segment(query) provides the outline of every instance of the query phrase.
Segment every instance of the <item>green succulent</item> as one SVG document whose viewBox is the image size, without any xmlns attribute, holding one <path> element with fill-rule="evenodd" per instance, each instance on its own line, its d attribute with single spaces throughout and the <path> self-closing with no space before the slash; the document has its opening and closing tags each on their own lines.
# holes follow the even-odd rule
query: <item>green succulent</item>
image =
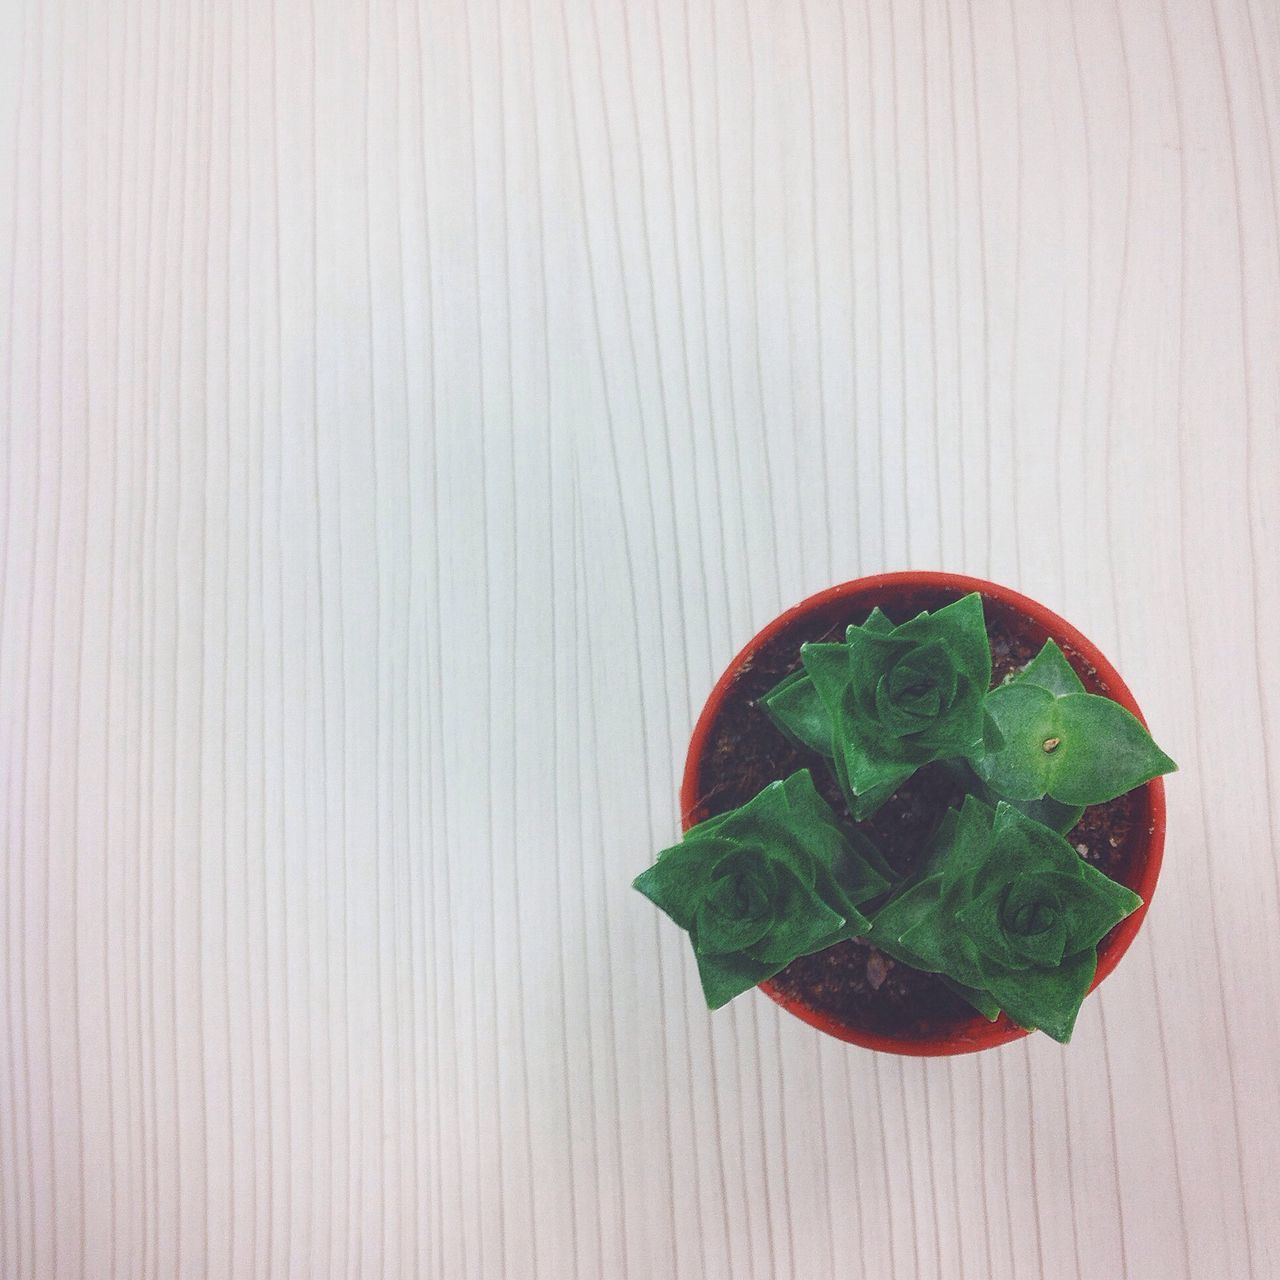
<svg viewBox="0 0 1280 1280">
<path fill-rule="evenodd" d="M 971 795 L 960 810 L 947 812 L 920 875 L 895 895 L 876 913 L 867 939 L 903 963 L 948 977 L 989 1018 L 1002 1009 L 1021 1027 L 1041 1029 L 1059 1042 L 1067 1042 L 1096 969 L 1096 945 L 1117 923 L 1141 905 L 1141 898 L 1085 862 L 1062 836 L 1002 802 L 993 810 Z"/>
<path fill-rule="evenodd" d="M 638 876 L 633 885 L 689 933 L 707 1003 L 714 1009 L 785 967 L 792 959 L 823 949 L 870 927 L 860 907 L 889 889 L 887 870 L 874 847 L 856 832 L 845 832 L 816 790 L 809 770 L 770 784 L 742 806 L 689 828 L 680 843 L 661 852 L 656 863 Z"/>
<path fill-rule="evenodd" d="M 862 626 L 849 626 L 844 643 L 804 644 L 799 652 L 803 666 L 760 700 L 771 718 L 793 739 L 829 757 L 855 820 L 867 818 L 922 765 L 941 759 L 979 754 L 983 751 L 984 699 L 991 679 L 991 658 L 980 595 L 973 593 L 933 613 L 923 613 L 898 627 L 876 609 Z"/>
<path fill-rule="evenodd" d="M 790 739 L 826 758 L 856 823 L 869 817 L 921 766 L 943 760 L 968 793 L 960 808 L 947 810 L 911 875 L 898 878 L 865 834 L 839 819 L 818 793 L 807 769 L 770 784 L 744 805 L 693 827 L 633 884 L 689 933 L 707 1003 L 715 1009 L 798 958 L 858 935 L 910 967 L 936 974 L 990 1020 L 1004 1011 L 1016 1024 L 1067 1042 L 1096 971 L 1098 944 L 1142 899 L 1083 860 L 1062 835 L 1079 821 L 1086 806 L 1106 802 L 1175 767 L 1137 718 L 1109 698 L 1089 694 L 1062 650 L 1051 639 L 1024 668 L 991 690 L 992 659 L 980 595 L 975 593 L 897 626 L 878 609 L 840 641 L 801 645 L 799 668 L 760 698 L 760 706 Z"/>
</svg>

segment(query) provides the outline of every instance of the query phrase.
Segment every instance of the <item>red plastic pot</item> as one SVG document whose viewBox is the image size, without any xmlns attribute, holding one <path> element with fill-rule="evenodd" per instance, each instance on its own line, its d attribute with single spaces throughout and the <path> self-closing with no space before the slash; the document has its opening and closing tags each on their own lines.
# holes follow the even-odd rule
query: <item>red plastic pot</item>
<svg viewBox="0 0 1280 1280">
<path fill-rule="evenodd" d="M 704 755 L 724 701 L 756 652 L 799 621 L 841 631 L 851 622 L 861 622 L 877 604 L 898 622 L 924 609 L 933 610 L 969 592 L 980 591 L 988 617 L 998 616 L 1006 627 L 1038 649 L 1048 637 L 1057 641 L 1090 692 L 1109 696 L 1146 723 L 1131 693 L 1106 657 L 1072 625 L 1037 602 L 1006 587 L 985 580 L 947 573 L 923 571 L 876 575 L 835 586 L 806 599 L 768 624 L 736 657 L 714 687 L 693 731 L 681 789 L 682 824 L 685 830 L 712 815 L 703 809 L 701 779 Z M 795 1016 L 836 1038 L 871 1049 L 916 1056 L 944 1056 L 991 1048 L 1028 1035 L 1002 1014 L 993 1024 L 979 1015 L 924 1037 L 888 1035 L 846 1023 L 785 995 L 768 980 L 759 988 Z M 1120 879 L 1143 899 L 1143 906 L 1117 925 L 1098 946 L 1098 964 L 1091 991 L 1113 970 L 1137 934 L 1153 895 L 1161 865 L 1165 832 L 1165 799 L 1162 779 L 1156 778 L 1142 787 L 1135 829 L 1146 837 L 1130 858 Z"/>
</svg>

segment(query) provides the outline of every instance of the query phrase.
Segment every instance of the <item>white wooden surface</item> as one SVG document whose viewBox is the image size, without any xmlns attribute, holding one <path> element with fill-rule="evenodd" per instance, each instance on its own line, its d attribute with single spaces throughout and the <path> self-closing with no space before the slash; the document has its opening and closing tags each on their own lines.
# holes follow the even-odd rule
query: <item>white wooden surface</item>
<svg viewBox="0 0 1280 1280">
<path fill-rule="evenodd" d="M 367 0 L 0 0 L 0 495 L 0 1274 L 6 1277 L 968 1277 L 1266 1277 L 1280 1275 L 1280 909 L 1275 845 L 1280 774 L 1280 155 L 1280 12 L 1273 0 L 637 0 Z M 1006 580 L 1069 615 L 1116 659 L 1174 757 L 1166 869 L 1149 923 L 1064 1050 L 1041 1038 L 954 1062 L 898 1061 L 829 1043 L 755 995 L 708 1015 L 682 937 L 626 886 L 677 828 L 676 775 L 700 701 L 736 648 L 779 609 L 833 581 L 899 566 L 946 567 Z"/>
</svg>

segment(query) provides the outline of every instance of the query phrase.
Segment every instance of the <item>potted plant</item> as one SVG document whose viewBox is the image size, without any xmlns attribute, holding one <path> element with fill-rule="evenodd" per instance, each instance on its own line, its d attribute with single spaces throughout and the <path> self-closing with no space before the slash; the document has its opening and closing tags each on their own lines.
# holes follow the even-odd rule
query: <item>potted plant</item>
<svg viewBox="0 0 1280 1280">
<path fill-rule="evenodd" d="M 1177 768 L 1152 739 L 1131 694 L 1104 656 L 1066 621 L 1024 596 L 990 582 L 950 574 L 913 572 L 860 579 L 817 594 L 774 620 L 734 659 L 707 701 L 692 736 L 681 795 L 684 838 L 637 877 L 634 886 L 690 934 L 707 1003 L 715 1009 L 755 985 L 794 1014 L 844 1041 L 898 1053 L 940 1055 L 994 1047 L 1038 1029 L 1066 1043 L 1083 999 L 1115 966 L 1139 928 L 1158 876 L 1164 838 L 1163 774 Z"/>
</svg>

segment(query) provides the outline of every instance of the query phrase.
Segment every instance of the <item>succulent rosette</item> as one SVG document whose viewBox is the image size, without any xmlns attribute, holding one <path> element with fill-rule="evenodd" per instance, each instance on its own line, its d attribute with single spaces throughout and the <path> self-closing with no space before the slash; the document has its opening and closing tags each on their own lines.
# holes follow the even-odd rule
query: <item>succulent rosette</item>
<svg viewBox="0 0 1280 1280">
<path fill-rule="evenodd" d="M 1002 1010 L 1020 1027 L 1041 1029 L 1059 1042 L 1067 1042 L 1097 966 L 1096 946 L 1112 927 L 1142 904 L 1139 897 L 1085 862 L 1062 836 L 1002 801 L 994 811 L 971 795 L 960 810 L 949 810 L 940 827 L 921 876 L 892 898 L 876 914 L 868 937 L 876 946 L 915 968 L 942 974 L 989 1019 Z"/>
<path fill-rule="evenodd" d="M 770 784 L 744 805 L 690 828 L 680 843 L 661 852 L 656 863 L 635 879 L 634 886 L 689 933 L 707 1003 L 715 1009 L 782 969 L 793 960 L 865 931 L 870 924 L 860 907 L 889 889 L 889 876 L 877 852 L 861 835 L 841 830 L 831 809 L 818 794 L 807 769 Z"/>
<path fill-rule="evenodd" d="M 764 696 L 762 704 L 775 723 L 795 740 L 829 757 L 855 820 L 869 816 L 922 765 L 941 759 L 979 755 L 983 752 L 984 703 L 991 677 L 991 659 L 980 595 L 973 593 L 933 613 L 923 613 L 897 627 L 878 609 L 860 626 L 849 626 L 844 643 L 804 644 L 800 651 L 802 667 Z"/>
</svg>

